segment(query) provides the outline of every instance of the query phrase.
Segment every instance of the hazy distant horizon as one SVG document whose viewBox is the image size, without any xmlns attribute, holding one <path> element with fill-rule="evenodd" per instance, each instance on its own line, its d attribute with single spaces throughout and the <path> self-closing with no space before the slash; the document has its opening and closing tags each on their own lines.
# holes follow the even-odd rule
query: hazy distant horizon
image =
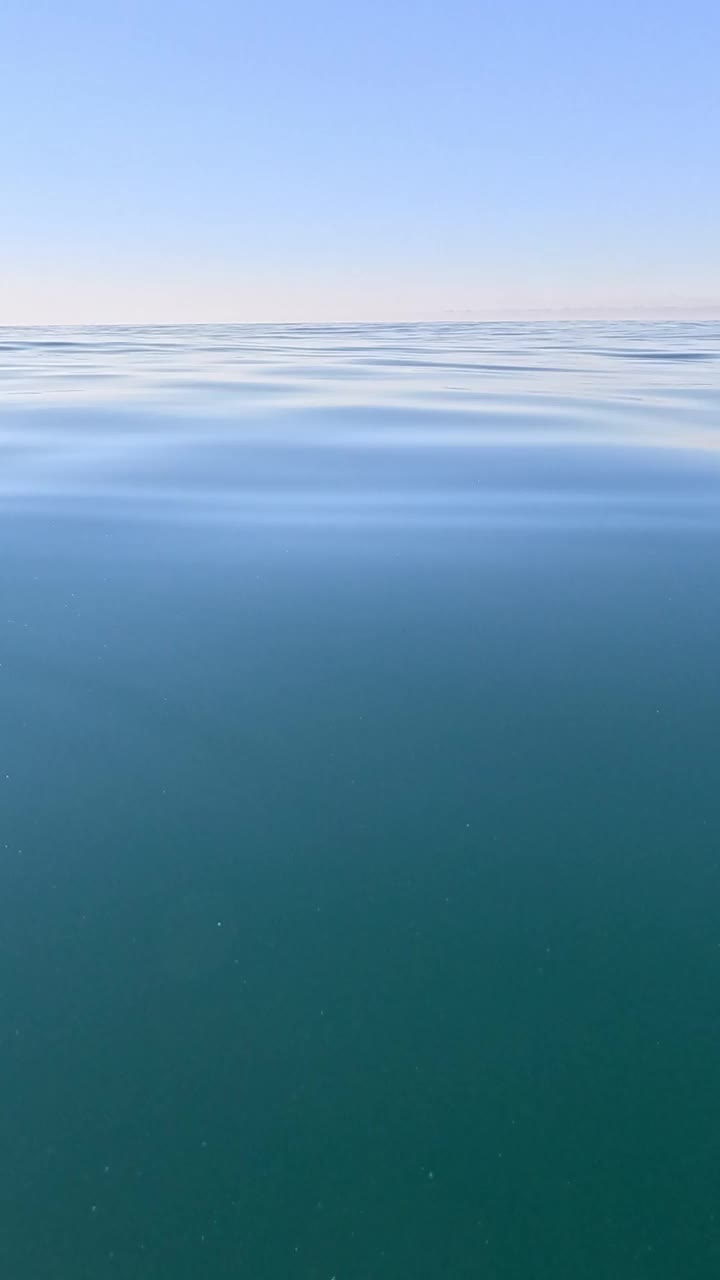
<svg viewBox="0 0 720 1280">
<path fill-rule="evenodd" d="M 0 329 L 30 328 L 141 327 L 172 327 L 228 325 L 307 325 L 314 326 L 431 324 L 512 322 L 525 323 L 551 321 L 646 322 L 681 321 L 702 323 L 720 321 L 720 302 L 701 304 L 675 304 L 648 306 L 605 307 L 599 306 L 569 307 L 448 308 L 442 311 L 410 314 L 312 316 L 207 316 L 175 318 L 160 314 L 139 317 L 113 316 L 100 316 L 92 318 L 14 320 L 0 317 Z"/>
<path fill-rule="evenodd" d="M 643 315 L 638 314 L 558 313 L 474 315 L 411 317 L 398 316 L 377 318 L 293 319 L 228 319 L 172 320 L 160 318 L 141 320 L 125 319 L 10 323 L 0 321 L 0 331 L 21 330 L 50 330 L 148 328 L 183 328 L 244 327 L 333 328 L 354 327 L 436 325 L 459 323 L 493 324 L 498 323 L 531 324 L 565 320 L 569 323 L 658 323 L 669 322 L 707 324 L 720 323 L 720 306 L 716 311 L 705 313 L 666 312 Z"/>
</svg>

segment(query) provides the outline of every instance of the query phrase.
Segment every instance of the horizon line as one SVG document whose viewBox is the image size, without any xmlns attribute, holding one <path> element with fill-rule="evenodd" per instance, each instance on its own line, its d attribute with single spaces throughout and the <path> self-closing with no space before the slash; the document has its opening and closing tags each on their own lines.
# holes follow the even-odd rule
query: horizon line
<svg viewBox="0 0 720 1280">
<path fill-rule="evenodd" d="M 569 322 L 648 323 L 673 320 L 700 323 L 720 322 L 720 304 L 700 307 L 677 306 L 638 308 L 510 308 L 488 312 L 471 309 L 449 309 L 437 314 L 422 316 L 367 319 L 264 319 L 132 320 L 128 319 L 48 321 L 0 321 L 0 329 L 140 328 L 173 328 L 234 326 L 241 327 L 282 326 L 310 327 L 400 325 L 414 325 L 466 323 L 494 323 L 500 321 L 519 323 L 534 323 L 564 320 Z"/>
</svg>

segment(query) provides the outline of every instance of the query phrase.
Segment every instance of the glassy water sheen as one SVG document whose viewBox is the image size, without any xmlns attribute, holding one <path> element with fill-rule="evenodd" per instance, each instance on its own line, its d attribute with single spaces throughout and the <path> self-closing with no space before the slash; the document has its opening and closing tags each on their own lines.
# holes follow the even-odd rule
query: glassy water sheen
<svg viewBox="0 0 720 1280">
<path fill-rule="evenodd" d="M 1 1083 L 0 1274 L 8 1280 L 671 1280 L 718 1274 L 720 1071 L 720 325 L 441 325 L 0 330 Z"/>
</svg>

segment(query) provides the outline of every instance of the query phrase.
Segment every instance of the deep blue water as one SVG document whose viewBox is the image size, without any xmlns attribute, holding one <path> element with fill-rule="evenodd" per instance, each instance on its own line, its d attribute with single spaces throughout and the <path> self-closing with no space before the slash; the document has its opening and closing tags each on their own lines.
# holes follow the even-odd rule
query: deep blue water
<svg viewBox="0 0 720 1280">
<path fill-rule="evenodd" d="M 8 1280 L 471 1280 L 643 1280 L 714 1276 L 720 1266 L 718 1127 L 720 1120 L 720 324 L 590 324 L 0 329 L 0 1117 L 0 1274 Z"/>
</svg>

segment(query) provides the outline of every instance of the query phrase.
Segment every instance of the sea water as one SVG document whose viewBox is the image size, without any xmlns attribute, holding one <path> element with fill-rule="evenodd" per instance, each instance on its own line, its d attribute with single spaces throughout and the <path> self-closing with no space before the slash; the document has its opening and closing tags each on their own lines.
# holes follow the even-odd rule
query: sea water
<svg viewBox="0 0 720 1280">
<path fill-rule="evenodd" d="M 717 1141 L 720 1106 L 720 326 L 712 324 L 540 324 L 0 329 L 0 1273 L 9 1280 L 638 1280 L 713 1276 L 720 1266 Z"/>
</svg>

